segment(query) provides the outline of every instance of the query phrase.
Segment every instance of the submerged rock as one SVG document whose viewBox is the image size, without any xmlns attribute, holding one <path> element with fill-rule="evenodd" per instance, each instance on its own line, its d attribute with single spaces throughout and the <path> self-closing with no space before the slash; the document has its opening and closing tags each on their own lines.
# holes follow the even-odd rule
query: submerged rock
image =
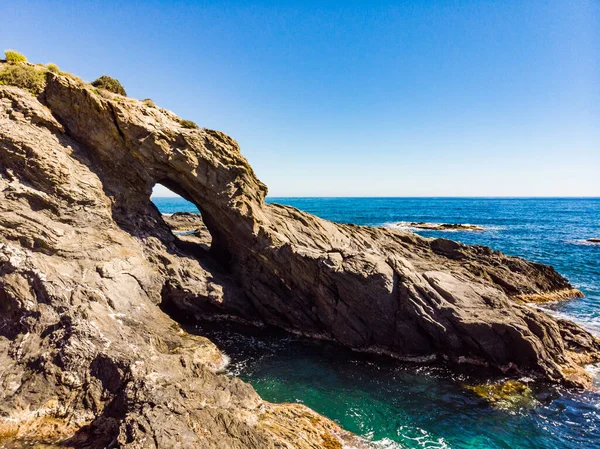
<svg viewBox="0 0 600 449">
<path fill-rule="evenodd" d="M 467 386 L 466 388 L 496 407 L 504 409 L 527 408 L 532 408 L 540 404 L 535 397 L 530 386 L 522 381 L 514 380 L 506 380 L 501 382 L 483 384 L 471 386 Z"/>
<path fill-rule="evenodd" d="M 245 448 L 282 447 L 306 448 L 333 447 L 352 437 L 327 420 L 300 406 L 274 405 L 263 402 L 247 383 L 217 374 L 224 360 L 208 339 L 194 340 L 180 331 L 164 310 L 188 319 L 226 318 L 270 325 L 366 351 L 382 353 L 408 360 L 445 360 L 500 372 L 523 373 L 543 380 L 581 387 L 589 381 L 580 363 L 600 360 L 600 343 L 586 331 L 571 323 L 564 323 L 520 303 L 524 299 L 547 295 L 579 294 L 554 269 L 477 246 L 468 246 L 443 239 L 427 239 L 406 231 L 335 224 L 290 207 L 264 203 L 268 188 L 258 180 L 233 139 L 215 130 L 186 128 L 174 113 L 135 100 L 94 89 L 76 79 L 48 72 L 43 92 L 37 98 L 13 86 L 0 86 L 0 404 L 0 434 L 18 438 L 51 430 L 46 442 L 67 438 L 78 446 Z M 192 202 L 201 210 L 204 226 L 196 228 L 211 235 L 202 242 L 175 235 L 150 200 L 152 188 L 159 182 Z M 311 414 L 305 421 L 297 413 Z"/>
<path fill-rule="evenodd" d="M 400 222 L 395 225 L 400 227 L 404 227 L 416 229 L 430 230 L 449 231 L 483 231 L 486 229 L 480 226 L 468 224 L 458 224 L 454 223 L 450 224 L 442 223 L 412 222 Z"/>
</svg>

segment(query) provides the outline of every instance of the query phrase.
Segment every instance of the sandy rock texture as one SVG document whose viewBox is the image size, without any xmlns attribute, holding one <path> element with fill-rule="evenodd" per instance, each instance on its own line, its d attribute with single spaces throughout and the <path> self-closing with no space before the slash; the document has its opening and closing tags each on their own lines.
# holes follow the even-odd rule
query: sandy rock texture
<svg viewBox="0 0 600 449">
<path fill-rule="evenodd" d="M 219 374 L 224 358 L 209 340 L 182 332 L 165 311 L 185 315 L 188 319 L 231 318 L 334 341 L 357 350 L 377 352 L 412 361 L 446 360 L 450 364 L 468 364 L 498 373 L 525 374 L 546 381 L 584 387 L 589 380 L 580 365 L 600 360 L 600 343 L 587 332 L 568 321 L 559 321 L 522 303 L 537 298 L 572 297 L 580 294 L 552 268 L 505 255 L 485 247 L 467 246 L 445 239 L 425 239 L 407 231 L 334 224 L 286 206 L 265 204 L 266 186 L 259 181 L 234 140 L 219 131 L 184 128 L 175 114 L 145 103 L 92 88 L 79 80 L 48 72 L 44 91 L 37 97 L 15 87 L 0 85 L 0 438 L 36 438 L 46 441 L 65 440 L 78 447 L 339 448 L 344 441 L 363 444 L 334 424 L 302 406 L 266 404 L 245 382 Z M 149 198 L 154 184 L 161 183 L 199 206 L 204 226 L 189 225 L 205 237 L 176 237 Z"/>
</svg>

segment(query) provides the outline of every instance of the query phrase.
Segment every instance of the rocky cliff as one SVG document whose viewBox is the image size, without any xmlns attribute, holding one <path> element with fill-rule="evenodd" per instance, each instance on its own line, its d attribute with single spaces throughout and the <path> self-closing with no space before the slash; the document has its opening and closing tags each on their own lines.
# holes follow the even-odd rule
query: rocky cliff
<svg viewBox="0 0 600 449">
<path fill-rule="evenodd" d="M 47 72 L 41 93 L 32 94 L 14 86 L 0 86 L 0 438 L 65 439 L 77 447 L 199 447 L 207 448 L 338 447 L 345 441 L 362 444 L 334 424 L 302 406 L 266 404 L 243 382 L 216 373 L 223 364 L 221 353 L 208 340 L 182 332 L 164 310 L 192 319 L 229 318 L 281 327 L 290 331 L 336 342 L 358 350 L 377 352 L 408 360 L 469 364 L 493 372 L 529 375 L 542 380 L 582 387 L 589 380 L 581 364 L 600 360 L 600 342 L 572 323 L 556 320 L 523 304 L 524 301 L 578 296 L 578 292 L 550 267 L 503 255 L 484 247 L 470 247 L 443 239 L 424 239 L 410 232 L 335 224 L 289 207 L 265 204 L 266 186 L 259 181 L 234 140 L 217 131 L 185 127 L 176 115 L 157 106 L 100 90 L 71 77 Z M 199 206 L 207 232 L 200 241 L 175 236 L 149 198 L 154 184 L 161 183 Z"/>
</svg>

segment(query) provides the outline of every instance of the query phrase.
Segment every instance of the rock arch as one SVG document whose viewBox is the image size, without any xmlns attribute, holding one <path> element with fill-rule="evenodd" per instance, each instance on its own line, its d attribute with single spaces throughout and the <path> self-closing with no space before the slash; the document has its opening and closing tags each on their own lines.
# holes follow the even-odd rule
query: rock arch
<svg viewBox="0 0 600 449">
<path fill-rule="evenodd" d="M 450 253 L 440 251 L 437 242 L 407 232 L 334 224 L 289 207 L 265 204 L 266 186 L 259 181 L 234 140 L 219 131 L 183 128 L 175 114 L 131 99 L 99 95 L 67 78 L 50 74 L 44 100 L 72 137 L 86 146 L 102 172 L 113 182 L 114 195 L 141 213 L 146 213 L 141 198 L 147 202 L 153 185 L 160 182 L 199 207 L 213 239 L 211 251 L 215 258 L 230 269 L 248 305 L 231 309 L 232 314 L 252 309 L 261 321 L 315 337 L 332 340 L 357 349 L 379 352 L 410 360 L 444 359 L 456 363 L 468 363 L 516 373 L 525 372 L 556 381 L 580 382 L 581 369 L 575 367 L 572 351 L 585 352 L 587 360 L 600 358 L 600 345 L 591 335 L 574 346 L 563 325 L 548 316 L 517 303 L 516 298 L 577 294 L 567 281 L 550 268 L 481 248 L 456 244 Z M 188 297 L 185 306 L 194 308 Z M 202 297 L 197 304 L 202 309 Z"/>
</svg>

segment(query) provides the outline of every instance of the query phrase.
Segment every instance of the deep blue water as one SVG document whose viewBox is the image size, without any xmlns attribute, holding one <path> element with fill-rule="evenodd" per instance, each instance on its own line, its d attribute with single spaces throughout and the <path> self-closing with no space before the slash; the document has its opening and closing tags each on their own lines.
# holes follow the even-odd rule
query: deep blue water
<svg viewBox="0 0 600 449">
<path fill-rule="evenodd" d="M 551 390 L 550 397 L 533 406 L 510 409 L 494 408 L 463 388 L 466 379 L 451 375 L 438 368 L 409 367 L 386 361 L 375 362 L 328 345 L 316 344 L 292 337 L 254 336 L 243 335 L 224 327 L 217 329 L 200 327 L 197 331 L 208 333 L 232 358 L 231 372 L 250 382 L 266 400 L 284 402 L 302 402 L 340 423 L 344 428 L 369 438 L 382 447 L 431 448 L 518 448 L 584 449 L 600 447 L 600 396 L 594 392 L 578 393 Z M 426 222 L 478 224 L 486 228 L 483 232 L 415 231 L 426 237 L 445 237 L 471 244 L 484 244 L 509 254 L 552 265 L 586 294 L 585 298 L 546 306 L 551 312 L 574 320 L 600 336 L 600 245 L 585 243 L 586 238 L 600 237 L 600 199 L 333 198 L 269 198 L 270 202 L 290 205 L 332 221 L 375 226 L 395 226 L 399 222 L 421 221 Z M 162 213 L 197 210 L 192 205 L 178 198 L 154 198 Z"/>
</svg>

